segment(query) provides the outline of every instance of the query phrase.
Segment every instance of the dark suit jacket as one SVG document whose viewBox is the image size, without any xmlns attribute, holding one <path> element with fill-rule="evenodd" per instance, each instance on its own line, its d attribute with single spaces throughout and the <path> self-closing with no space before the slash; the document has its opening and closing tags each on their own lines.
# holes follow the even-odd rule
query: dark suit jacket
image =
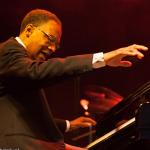
<svg viewBox="0 0 150 150">
<path fill-rule="evenodd" d="M 64 133 L 65 133 L 65 131 L 67 127 L 66 120 L 56 118 L 53 120 L 57 123 L 56 124 L 61 132 Z"/>
<path fill-rule="evenodd" d="M 23 135 L 33 137 L 41 140 L 50 141 L 57 141 L 64 138 L 56 125 L 47 102 L 40 90 L 43 86 L 47 86 L 56 81 L 61 77 L 70 75 L 77 74 L 92 70 L 92 54 L 81 55 L 75 56 L 66 57 L 65 59 L 59 58 L 53 58 L 46 61 L 41 62 L 31 59 L 29 55 L 22 45 L 19 44 L 13 37 L 8 40 L 0 45 L 0 139 L 7 135 Z"/>
</svg>

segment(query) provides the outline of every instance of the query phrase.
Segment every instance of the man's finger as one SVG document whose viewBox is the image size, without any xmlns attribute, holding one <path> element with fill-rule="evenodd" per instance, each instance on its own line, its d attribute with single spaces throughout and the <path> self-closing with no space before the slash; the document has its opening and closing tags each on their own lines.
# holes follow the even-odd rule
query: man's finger
<svg viewBox="0 0 150 150">
<path fill-rule="evenodd" d="M 138 49 L 138 50 L 142 50 L 147 51 L 148 49 L 148 47 L 141 45 L 133 44 L 132 47 Z"/>
</svg>

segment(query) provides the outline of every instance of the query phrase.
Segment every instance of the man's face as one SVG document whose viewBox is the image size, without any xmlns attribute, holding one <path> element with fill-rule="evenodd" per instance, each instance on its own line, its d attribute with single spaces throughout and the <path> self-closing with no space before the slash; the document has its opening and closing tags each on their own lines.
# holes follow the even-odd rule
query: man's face
<svg viewBox="0 0 150 150">
<path fill-rule="evenodd" d="M 33 26 L 31 27 L 33 28 L 32 33 L 29 38 L 30 38 L 29 42 L 28 43 L 27 48 L 29 52 L 31 55 L 32 59 L 37 60 L 47 60 L 51 54 L 52 53 L 56 51 L 59 46 L 62 30 L 61 32 L 61 27 L 57 22 L 53 21 L 50 21 L 42 25 L 37 27 Z"/>
</svg>

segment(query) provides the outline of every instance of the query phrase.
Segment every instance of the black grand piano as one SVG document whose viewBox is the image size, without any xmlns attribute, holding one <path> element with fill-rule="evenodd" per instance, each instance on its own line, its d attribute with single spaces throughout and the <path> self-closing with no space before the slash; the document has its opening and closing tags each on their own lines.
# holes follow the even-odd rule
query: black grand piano
<svg viewBox="0 0 150 150">
<path fill-rule="evenodd" d="M 96 129 L 96 138 L 93 142 L 86 146 L 87 149 L 92 150 L 130 150 L 137 149 L 150 150 L 150 97 L 150 82 L 147 82 L 132 93 L 121 102 L 110 110 L 108 113 L 106 113 L 102 120 L 98 121 L 98 123 Z"/>
</svg>

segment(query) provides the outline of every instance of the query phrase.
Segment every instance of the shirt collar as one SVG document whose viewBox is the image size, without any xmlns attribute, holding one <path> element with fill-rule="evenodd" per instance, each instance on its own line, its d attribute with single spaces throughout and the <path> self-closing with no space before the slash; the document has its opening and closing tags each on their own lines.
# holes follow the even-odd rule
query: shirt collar
<svg viewBox="0 0 150 150">
<path fill-rule="evenodd" d="M 19 44 L 20 44 L 25 48 L 26 48 L 25 44 L 23 42 L 19 37 L 15 37 L 15 38 Z"/>
</svg>

